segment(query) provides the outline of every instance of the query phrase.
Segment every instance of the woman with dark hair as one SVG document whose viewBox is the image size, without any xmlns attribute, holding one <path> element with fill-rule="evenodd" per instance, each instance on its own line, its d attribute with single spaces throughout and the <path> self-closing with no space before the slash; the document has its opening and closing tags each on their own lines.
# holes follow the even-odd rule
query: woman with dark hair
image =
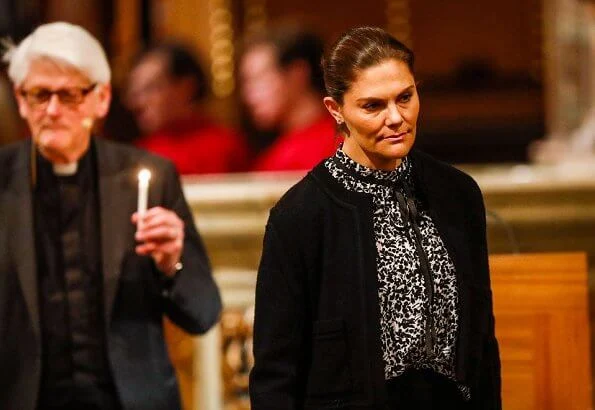
<svg viewBox="0 0 595 410">
<path fill-rule="evenodd" d="M 251 374 L 250 392 L 253 410 L 338 408 L 347 409 L 500 409 L 500 362 L 494 326 L 487 253 L 484 203 L 478 185 L 467 175 L 412 148 L 420 104 L 413 72 L 414 60 L 412 51 L 381 29 L 361 26 L 343 34 L 322 61 L 327 94 L 323 102 L 335 119 L 345 140 L 334 156 L 320 163 L 275 205 L 268 220 L 257 284 L 254 335 L 255 366 Z"/>
</svg>

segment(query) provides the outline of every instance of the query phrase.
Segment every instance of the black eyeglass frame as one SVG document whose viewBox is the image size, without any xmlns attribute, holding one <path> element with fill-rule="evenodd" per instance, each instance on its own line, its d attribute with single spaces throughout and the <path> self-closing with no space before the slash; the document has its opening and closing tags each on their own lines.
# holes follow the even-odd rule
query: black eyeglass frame
<svg viewBox="0 0 595 410">
<path fill-rule="evenodd" d="M 77 87 L 65 88 L 54 90 L 50 90 L 46 88 L 34 88 L 29 90 L 21 89 L 20 93 L 30 107 L 38 108 L 47 105 L 53 96 L 56 95 L 61 104 L 67 106 L 72 107 L 77 106 L 83 102 L 86 96 L 92 92 L 97 87 L 98 83 L 94 83 L 86 87 Z"/>
</svg>

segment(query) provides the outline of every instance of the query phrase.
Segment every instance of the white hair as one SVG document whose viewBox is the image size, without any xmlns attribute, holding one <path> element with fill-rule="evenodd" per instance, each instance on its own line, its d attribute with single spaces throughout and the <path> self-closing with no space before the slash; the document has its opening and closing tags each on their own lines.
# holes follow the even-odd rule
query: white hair
<svg viewBox="0 0 595 410">
<path fill-rule="evenodd" d="M 8 74 L 12 82 L 17 86 L 22 84 L 28 74 L 31 62 L 39 58 L 47 58 L 60 64 L 65 64 L 78 70 L 88 77 L 91 82 L 102 84 L 109 84 L 111 76 L 110 68 L 104 51 L 98 40 L 82 27 L 64 22 L 55 22 L 40 26 L 17 45 L 4 42 L 6 49 L 2 59 L 8 63 Z"/>
</svg>

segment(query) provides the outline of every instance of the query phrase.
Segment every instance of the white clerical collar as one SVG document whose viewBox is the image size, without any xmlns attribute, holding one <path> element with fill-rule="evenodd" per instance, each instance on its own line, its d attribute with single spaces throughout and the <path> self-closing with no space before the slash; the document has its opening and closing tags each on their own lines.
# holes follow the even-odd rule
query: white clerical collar
<svg viewBox="0 0 595 410">
<path fill-rule="evenodd" d="M 53 170 L 56 175 L 61 176 L 67 176 L 74 175 L 76 172 L 78 168 L 78 162 L 72 162 L 74 163 L 62 164 L 53 164 Z"/>
</svg>

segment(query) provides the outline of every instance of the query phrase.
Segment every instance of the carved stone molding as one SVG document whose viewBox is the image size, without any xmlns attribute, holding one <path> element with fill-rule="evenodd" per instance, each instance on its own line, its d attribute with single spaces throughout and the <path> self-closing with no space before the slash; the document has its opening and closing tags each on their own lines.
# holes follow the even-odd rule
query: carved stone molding
<svg viewBox="0 0 595 410">
<path fill-rule="evenodd" d="M 212 90 L 214 95 L 221 98 L 230 96 L 233 92 L 235 88 L 234 67 L 234 58 L 235 52 L 233 15 L 230 2 L 229 0 L 208 0 L 210 52 L 212 86 Z"/>
</svg>

